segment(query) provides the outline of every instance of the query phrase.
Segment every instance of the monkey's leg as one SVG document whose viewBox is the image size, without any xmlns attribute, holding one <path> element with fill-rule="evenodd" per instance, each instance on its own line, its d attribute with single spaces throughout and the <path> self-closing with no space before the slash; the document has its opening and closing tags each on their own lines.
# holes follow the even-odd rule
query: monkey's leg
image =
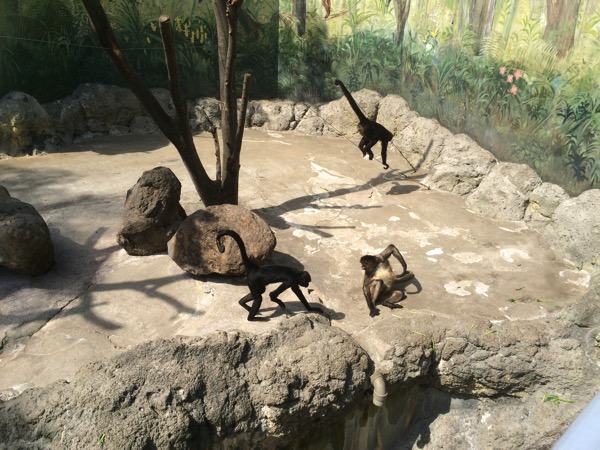
<svg viewBox="0 0 600 450">
<path fill-rule="evenodd" d="M 402 306 L 398 304 L 398 303 L 406 297 L 403 291 L 393 291 L 382 301 L 382 305 L 383 305 L 391 309 L 403 308 Z"/>
<path fill-rule="evenodd" d="M 381 143 L 382 148 L 381 152 L 381 156 L 384 169 L 388 170 L 389 166 L 387 163 L 387 152 L 388 142 L 390 141 L 386 141 L 382 140 Z"/>
<path fill-rule="evenodd" d="M 373 317 L 379 315 L 379 311 L 375 305 L 385 286 L 382 280 L 373 280 L 362 288 L 370 311 L 370 316 Z"/>
<path fill-rule="evenodd" d="M 298 285 L 292 285 L 291 287 L 293 292 L 295 293 L 298 298 L 302 303 L 306 309 L 306 310 L 311 311 L 316 311 L 322 313 L 324 313 L 322 309 L 318 307 L 313 307 L 309 305 L 308 301 L 307 301 Z"/>
<path fill-rule="evenodd" d="M 379 141 L 376 139 L 370 139 L 372 140 L 367 139 L 367 141 L 366 145 L 362 148 L 363 154 L 363 155 L 368 154 L 369 156 L 369 160 L 371 160 L 375 157 L 372 151 L 372 147 Z"/>
<path fill-rule="evenodd" d="M 259 320 L 255 316 L 259 311 L 262 301 L 262 292 L 264 292 L 264 288 L 265 287 L 261 287 L 263 290 L 258 289 L 255 287 L 251 287 L 251 297 L 253 298 L 253 302 L 249 312 L 247 320 L 250 321 Z M 245 302 L 246 303 L 250 302 L 248 298 Z M 242 304 L 242 300 L 240 300 L 240 304 Z M 245 298 L 248 296 L 244 297 Z"/>
<path fill-rule="evenodd" d="M 362 137 L 360 142 L 359 142 L 358 146 L 362 153 L 363 157 L 367 155 L 367 151 L 364 149 L 367 144 L 369 143 L 369 139 L 365 137 Z"/>
<path fill-rule="evenodd" d="M 283 282 L 274 290 L 270 293 L 270 300 L 278 304 L 282 309 L 286 309 L 286 307 L 284 303 L 279 299 L 278 298 L 279 293 L 280 294 L 290 287 L 290 284 L 288 283 Z"/>
<path fill-rule="evenodd" d="M 251 311 L 251 308 L 246 304 L 249 302 L 254 299 L 253 294 L 250 292 L 239 300 L 238 303 L 249 312 Z"/>
</svg>

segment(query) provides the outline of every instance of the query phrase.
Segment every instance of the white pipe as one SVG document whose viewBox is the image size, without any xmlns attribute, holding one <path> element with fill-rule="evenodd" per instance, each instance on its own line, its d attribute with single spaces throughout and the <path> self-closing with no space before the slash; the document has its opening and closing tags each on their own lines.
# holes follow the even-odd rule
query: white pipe
<svg viewBox="0 0 600 450">
<path fill-rule="evenodd" d="M 382 406 L 388 394 L 386 386 L 385 380 L 381 374 L 376 370 L 370 378 L 374 389 L 373 396 L 373 404 L 378 407 Z"/>
</svg>

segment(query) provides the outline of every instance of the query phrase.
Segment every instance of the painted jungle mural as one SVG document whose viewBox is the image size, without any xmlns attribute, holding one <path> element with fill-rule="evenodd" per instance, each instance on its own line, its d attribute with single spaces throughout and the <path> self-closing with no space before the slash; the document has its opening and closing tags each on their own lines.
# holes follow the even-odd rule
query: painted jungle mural
<svg viewBox="0 0 600 450">
<path fill-rule="evenodd" d="M 245 0 L 239 30 L 237 70 L 253 73 L 252 98 L 284 98 L 317 103 L 341 96 L 332 80 L 340 77 L 351 91 L 365 88 L 402 95 L 422 116 L 435 118 L 452 131 L 467 133 L 502 160 L 528 163 L 546 180 L 562 185 L 572 196 L 600 184 L 600 0 Z M 24 90 L 44 102 L 69 95 L 79 83 L 90 81 L 123 84 L 89 30 L 80 0 L 0 0 L 0 96 L 12 89 Z M 217 96 L 216 39 L 211 0 L 102 0 L 128 59 L 151 86 L 166 86 L 166 73 L 157 17 L 168 13 L 176 26 L 178 59 L 187 97 Z"/>
</svg>

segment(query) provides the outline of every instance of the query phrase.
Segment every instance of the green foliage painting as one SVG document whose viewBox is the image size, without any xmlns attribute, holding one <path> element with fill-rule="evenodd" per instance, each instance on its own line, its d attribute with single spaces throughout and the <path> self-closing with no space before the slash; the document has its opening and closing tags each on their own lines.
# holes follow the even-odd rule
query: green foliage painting
<svg viewBox="0 0 600 450">
<path fill-rule="evenodd" d="M 304 101 L 327 100 L 340 96 L 333 87 L 332 79 L 341 78 L 352 90 L 373 89 L 382 94 L 399 94 L 422 116 L 434 118 L 455 133 L 467 133 L 501 160 L 525 163 L 534 168 L 543 179 L 561 185 L 573 196 L 587 189 L 600 187 L 600 51 L 600 0 L 330 0 L 281 0 L 279 91 L 282 96 Z"/>
<path fill-rule="evenodd" d="M 372 89 L 382 94 L 399 94 L 422 116 L 434 118 L 455 133 L 467 133 L 501 160 L 527 163 L 545 180 L 561 185 L 572 195 L 600 185 L 600 0 L 246 0 L 239 22 L 237 66 L 239 73 L 252 73 L 251 99 L 280 97 L 315 103 L 340 97 L 332 82 L 340 77 L 351 90 Z M 0 96 L 13 89 L 25 91 L 45 103 L 68 95 L 83 81 L 123 84 L 89 29 L 80 0 L 0 0 Z M 160 14 L 170 15 L 176 28 L 177 56 L 186 97 L 218 96 L 216 33 L 210 0 L 102 0 L 125 54 L 150 87 L 166 86 L 167 76 L 157 20 Z"/>
</svg>

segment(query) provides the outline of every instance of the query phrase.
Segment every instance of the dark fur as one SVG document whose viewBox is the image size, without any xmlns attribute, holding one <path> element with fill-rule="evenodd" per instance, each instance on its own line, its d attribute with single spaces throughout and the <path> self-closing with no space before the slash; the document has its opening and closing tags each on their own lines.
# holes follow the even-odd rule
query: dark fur
<svg viewBox="0 0 600 450">
<path fill-rule="evenodd" d="M 287 266 L 277 265 L 270 265 L 260 266 L 249 259 L 246 250 L 245 245 L 240 236 L 234 231 L 225 229 L 218 232 L 216 240 L 219 251 L 223 253 L 225 248 L 221 241 L 223 236 L 230 236 L 238 245 L 245 268 L 245 274 L 250 293 L 239 300 L 239 304 L 249 312 L 248 317 L 248 321 L 257 320 L 255 317 L 258 312 L 262 302 L 262 295 L 266 290 L 266 285 L 277 283 L 281 283 L 277 288 L 270 293 L 270 299 L 279 305 L 282 309 L 286 309 L 285 305 L 278 297 L 279 294 L 290 288 L 308 311 L 324 312 L 319 307 L 311 307 L 301 291 L 300 286 L 307 287 L 311 281 L 310 274 L 306 271 L 301 271 Z M 249 301 L 253 301 L 252 306 L 248 306 Z"/>
<path fill-rule="evenodd" d="M 341 80 L 336 79 L 334 83 L 340 87 L 344 95 L 357 116 L 359 121 L 357 128 L 362 138 L 359 144 L 359 148 L 364 156 L 368 155 L 371 161 L 374 156 L 371 148 L 379 141 L 381 141 L 381 156 L 384 169 L 388 169 L 387 158 L 387 148 L 389 143 L 393 138 L 393 134 L 382 125 L 366 117 L 357 104 Z"/>
<path fill-rule="evenodd" d="M 393 282 L 402 282 L 410 280 L 414 277 L 413 273 L 407 270 L 407 264 L 398 249 L 391 243 L 378 255 L 363 255 L 360 260 L 361 267 L 364 271 L 363 286 L 363 292 L 372 317 L 379 315 L 379 311 L 375 306 L 379 301 L 383 305 L 391 309 L 402 308 L 398 303 L 405 298 L 404 292 L 391 290 Z M 401 275 L 396 276 L 388 260 L 392 254 L 402 265 L 403 271 Z"/>
</svg>

